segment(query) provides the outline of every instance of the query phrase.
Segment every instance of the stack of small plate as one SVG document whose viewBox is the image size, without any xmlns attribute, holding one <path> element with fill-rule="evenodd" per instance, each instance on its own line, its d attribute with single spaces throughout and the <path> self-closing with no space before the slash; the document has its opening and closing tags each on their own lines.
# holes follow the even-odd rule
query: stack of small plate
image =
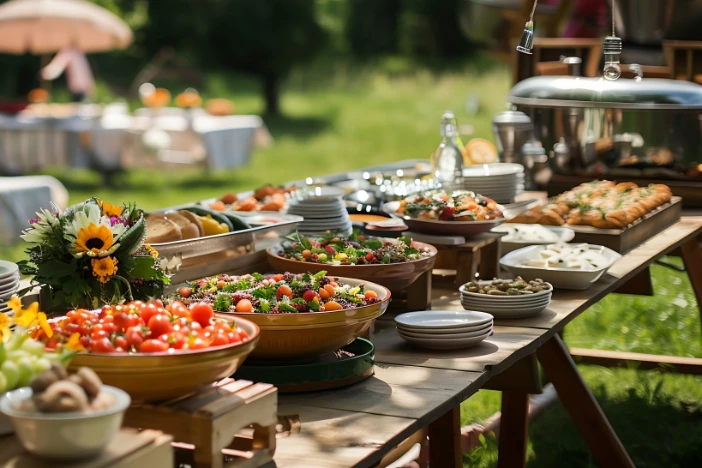
<svg viewBox="0 0 702 468">
<path fill-rule="evenodd" d="M 463 172 L 464 182 L 464 189 L 469 190 L 490 198 L 499 203 L 509 204 L 514 202 L 516 197 L 524 191 L 524 168 L 521 164 L 505 163 L 496 163 L 492 164 L 476 165 L 464 168 Z"/>
<path fill-rule="evenodd" d="M 323 233 L 328 231 L 348 235 L 352 230 L 352 225 L 344 202 L 342 198 L 345 192 L 342 188 L 325 186 L 312 189 L 293 199 L 288 206 L 288 214 L 298 215 L 304 218 L 303 222 L 298 225 L 298 231 L 306 235 Z"/>
<path fill-rule="evenodd" d="M 0 313 L 7 313 L 9 310 L 7 303 L 12 296 L 19 288 L 20 278 L 18 266 L 14 263 L 6 261 L 0 260 Z"/>
<path fill-rule="evenodd" d="M 394 319 L 400 336 L 408 342 L 421 347 L 435 349 L 455 349 L 476 346 L 492 334 L 493 322 L 493 317 L 485 313 L 474 311 L 446 311 L 433 310 L 401 314 Z"/>
<path fill-rule="evenodd" d="M 486 312 L 498 319 L 516 319 L 534 316 L 544 310 L 550 304 L 553 288 L 549 283 L 549 289 L 532 294 L 518 295 L 492 295 L 470 292 L 466 290 L 463 284 L 459 289 L 461 296 L 461 304 L 466 310 Z M 481 281 L 477 284 L 485 285 L 491 283 L 491 281 Z"/>
</svg>

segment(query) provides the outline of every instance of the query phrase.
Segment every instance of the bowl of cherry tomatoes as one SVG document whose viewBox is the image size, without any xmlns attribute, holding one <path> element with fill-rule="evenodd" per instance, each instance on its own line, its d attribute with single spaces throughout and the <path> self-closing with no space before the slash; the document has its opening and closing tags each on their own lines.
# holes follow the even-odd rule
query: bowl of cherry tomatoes
<svg viewBox="0 0 702 468">
<path fill-rule="evenodd" d="M 51 349 L 65 347 L 79 351 L 72 360 L 69 370 L 84 366 L 92 368 L 106 384 L 123 389 L 136 401 L 158 401 L 186 395 L 233 374 L 253 350 L 259 339 L 260 329 L 254 322 L 235 316 L 216 316 L 211 304 L 195 303 L 187 306 L 178 300 L 165 305 L 159 300 L 150 302 L 134 301 L 127 304 L 105 306 L 99 310 L 76 309 L 48 321 L 53 333 L 49 338 L 44 330 L 38 329 L 33 333 Z"/>
</svg>

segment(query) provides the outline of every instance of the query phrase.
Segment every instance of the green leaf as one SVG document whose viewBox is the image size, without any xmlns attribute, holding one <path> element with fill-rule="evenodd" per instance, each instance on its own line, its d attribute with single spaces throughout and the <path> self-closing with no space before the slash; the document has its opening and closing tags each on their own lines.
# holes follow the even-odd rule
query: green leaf
<svg viewBox="0 0 702 468">
<path fill-rule="evenodd" d="M 409 247 L 407 248 L 406 248 L 404 252 L 406 256 L 407 255 L 418 254 L 419 252 L 419 250 L 415 248 Z"/>
<path fill-rule="evenodd" d="M 138 279 L 147 280 L 153 278 L 156 272 L 154 267 L 155 263 L 155 259 L 150 256 L 136 256 L 132 258 L 132 263 L 131 268 L 128 273 L 131 276 Z"/>
<path fill-rule="evenodd" d="M 296 313 L 298 312 L 296 308 L 288 304 L 288 303 L 287 303 L 282 302 L 278 303 L 278 310 L 281 312 L 285 312 Z"/>
<path fill-rule="evenodd" d="M 410 237 L 406 236 L 402 236 L 397 239 L 402 242 L 408 246 L 410 246 L 412 242 L 412 240 Z"/>
<path fill-rule="evenodd" d="M 218 294 L 215 300 L 212 308 L 216 311 L 224 312 L 228 312 L 232 304 L 232 297 L 227 294 Z"/>
<path fill-rule="evenodd" d="M 314 274 L 313 277 L 315 280 L 319 280 L 326 276 L 327 272 L 323 270 Z"/>
<path fill-rule="evenodd" d="M 251 274 L 251 276 L 254 278 L 259 282 L 264 280 L 265 279 L 263 275 L 259 273 L 256 272 Z"/>
<path fill-rule="evenodd" d="M 120 246 L 119 250 L 126 252 L 130 255 L 134 254 L 143 244 L 146 236 L 146 219 L 141 210 L 137 210 L 141 215 L 132 227 L 131 227 L 119 238 Z"/>
<path fill-rule="evenodd" d="M 312 300 L 307 302 L 307 305 L 309 309 L 315 312 L 319 312 L 320 308 L 320 304 L 319 301 Z"/>
<path fill-rule="evenodd" d="M 308 249 L 308 250 L 312 248 L 312 245 L 310 241 L 307 237 L 302 237 L 300 238 L 301 244 L 306 248 L 304 249 Z"/>
<path fill-rule="evenodd" d="M 42 277 L 59 279 L 73 274 L 76 270 L 76 264 L 63 262 L 56 260 L 50 260 L 45 263 L 38 265 L 37 270 L 37 275 Z"/>
<path fill-rule="evenodd" d="M 361 244 L 369 249 L 376 250 L 382 247 L 382 243 L 383 242 L 378 239 L 367 239 Z"/>
</svg>

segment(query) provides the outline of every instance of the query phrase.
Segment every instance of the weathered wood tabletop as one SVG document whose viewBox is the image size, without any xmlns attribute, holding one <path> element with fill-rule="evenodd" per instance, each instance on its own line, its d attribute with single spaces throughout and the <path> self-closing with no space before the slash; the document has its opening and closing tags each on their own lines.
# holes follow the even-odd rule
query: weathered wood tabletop
<svg viewBox="0 0 702 468">
<path fill-rule="evenodd" d="M 554 291 L 550 308 L 535 317 L 519 320 L 496 320 L 493 335 L 478 346 L 463 350 L 436 351 L 414 348 L 400 339 L 391 320 L 378 320 L 371 338 L 376 347 L 376 375 L 365 381 L 339 390 L 280 396 L 279 415 L 295 416 L 300 422 L 299 431 L 279 439 L 274 461 L 280 467 L 341 467 L 372 466 L 401 442 L 419 429 L 429 427 L 431 457 L 437 467 L 461 466 L 458 419 L 458 405 L 486 384 L 490 378 L 507 371 L 517 362 L 536 353 L 546 369 L 568 377 L 552 379 L 581 433 L 602 466 L 634 466 L 580 376 L 557 333 L 589 307 L 630 280 L 660 257 L 678 248 L 687 249 L 686 265 L 700 254 L 696 240 L 702 233 L 702 216 L 685 218 L 625 255 L 611 267 L 608 273 L 586 291 Z M 507 456 L 500 455 L 500 466 L 523 466 L 526 452 L 526 415 L 526 388 L 523 396 L 510 390 L 503 393 L 503 418 L 516 422 L 516 428 L 506 428 L 500 433 L 504 439 L 513 438 L 512 446 L 500 444 L 512 452 Z M 432 309 L 461 309 L 458 291 L 435 289 Z M 698 295 L 702 295 L 702 256 L 698 265 L 687 268 L 691 276 L 700 276 L 693 284 Z M 432 426 L 442 428 L 441 437 L 432 437 Z M 513 399 L 505 401 L 504 394 Z"/>
</svg>

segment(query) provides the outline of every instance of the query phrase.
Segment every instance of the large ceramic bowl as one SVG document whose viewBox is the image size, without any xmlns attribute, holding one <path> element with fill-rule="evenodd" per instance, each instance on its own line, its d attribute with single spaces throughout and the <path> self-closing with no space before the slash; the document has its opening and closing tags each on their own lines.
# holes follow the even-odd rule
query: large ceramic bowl
<svg viewBox="0 0 702 468">
<path fill-rule="evenodd" d="M 422 249 L 428 249 L 431 255 L 418 260 L 401 263 L 360 265 L 331 265 L 315 263 L 309 263 L 285 258 L 278 256 L 282 249 L 280 245 L 267 249 L 268 261 L 277 271 L 284 271 L 294 273 L 301 273 L 326 271 L 329 276 L 351 277 L 374 282 L 388 288 L 393 294 L 413 284 L 423 273 L 432 269 L 436 260 L 437 250 L 434 246 L 419 242 L 415 242 L 416 247 Z M 382 240 L 395 242 L 394 238 Z"/>
<path fill-rule="evenodd" d="M 84 459 L 96 456 L 107 446 L 120 429 L 125 411 L 130 403 L 130 398 L 126 393 L 118 388 L 103 385 L 101 391 L 113 396 L 114 403 L 111 407 L 93 412 L 45 413 L 21 411 L 18 405 L 24 400 L 32 396 L 32 388 L 25 387 L 9 392 L 0 401 L 0 410 L 8 416 L 16 430 L 16 435 L 24 448 L 31 453 L 39 457 L 55 460 L 71 460 Z"/>
<path fill-rule="evenodd" d="M 377 284 L 361 280 L 340 277 L 338 281 L 353 286 L 364 284 L 366 289 L 375 291 L 379 299 L 377 303 L 359 308 L 325 312 L 313 312 L 288 314 L 236 313 L 230 314 L 222 313 L 217 316 L 229 316 L 234 315 L 251 320 L 261 329 L 261 336 L 258 344 L 250 357 L 250 361 L 265 362 L 302 362 L 312 360 L 326 353 L 335 351 L 351 342 L 368 331 L 373 320 L 382 315 L 388 307 L 391 294 L 387 288 Z"/>
<path fill-rule="evenodd" d="M 556 289 L 564 289 L 583 290 L 587 289 L 603 275 L 613 263 L 620 259 L 621 255 L 603 246 L 589 245 L 589 249 L 602 253 L 607 263 L 599 268 L 583 270 L 562 268 L 528 266 L 524 264 L 527 260 L 538 257 L 540 251 L 544 250 L 548 246 L 540 245 L 535 245 L 516 250 L 507 254 L 501 258 L 500 264 L 515 276 L 520 276 L 527 281 L 539 278 L 549 283 Z"/>
<path fill-rule="evenodd" d="M 216 381 L 233 374 L 257 345 L 260 333 L 259 327 L 250 321 L 229 315 L 221 318 L 233 321 L 248 333 L 250 339 L 244 343 L 232 344 L 198 350 L 181 350 L 174 353 L 169 352 L 142 354 L 105 354 L 79 353 L 72 359 L 69 369 L 74 371 L 83 366 L 92 368 L 105 384 L 123 389 L 136 401 L 157 401 L 181 396 L 198 390 Z"/>
</svg>

